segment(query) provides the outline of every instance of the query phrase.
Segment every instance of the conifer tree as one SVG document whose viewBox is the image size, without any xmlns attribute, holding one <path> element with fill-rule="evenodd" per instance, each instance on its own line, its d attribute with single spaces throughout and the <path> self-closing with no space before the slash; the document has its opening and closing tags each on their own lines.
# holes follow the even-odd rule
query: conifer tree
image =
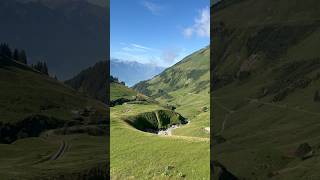
<svg viewBox="0 0 320 180">
<path fill-rule="evenodd" d="M 0 46 L 0 55 L 2 55 L 3 56 L 11 59 L 12 57 L 12 52 L 8 44 L 6 43 L 2 43 Z"/>
<path fill-rule="evenodd" d="M 25 50 L 22 50 L 19 54 L 19 61 L 22 63 L 27 64 L 27 58 Z"/>
<path fill-rule="evenodd" d="M 19 61 L 19 53 L 18 49 L 15 49 L 13 55 L 13 59 L 17 61 Z"/>
<path fill-rule="evenodd" d="M 48 68 L 46 62 L 43 62 L 43 68 L 42 66 L 43 70 L 43 74 L 44 72 L 47 76 L 48 74 Z"/>
<path fill-rule="evenodd" d="M 33 68 L 39 71 L 44 74 L 49 75 L 48 70 L 47 64 L 44 62 L 40 61 L 38 62 L 34 65 L 30 66 Z"/>
</svg>

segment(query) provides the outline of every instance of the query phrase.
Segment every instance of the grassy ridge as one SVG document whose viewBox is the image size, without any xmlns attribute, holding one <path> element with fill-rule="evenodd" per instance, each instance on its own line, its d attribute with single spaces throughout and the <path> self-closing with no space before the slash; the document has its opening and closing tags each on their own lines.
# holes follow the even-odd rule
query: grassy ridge
<svg viewBox="0 0 320 180">
<path fill-rule="evenodd" d="M 127 87 L 121 84 L 113 82 L 111 82 L 110 85 L 110 99 L 111 101 L 114 100 L 121 98 L 126 98 L 131 99 L 133 95 L 134 96 L 137 95 L 137 91 L 136 93 L 134 90 Z"/>
<path fill-rule="evenodd" d="M 222 164 L 238 178 L 255 179 L 306 179 L 311 178 L 318 179 L 320 175 L 315 169 L 319 168 L 318 153 L 318 140 L 319 134 L 316 130 L 318 126 L 318 103 L 314 98 L 320 84 L 318 76 L 320 69 L 319 62 L 320 54 L 316 47 L 320 42 L 319 36 L 320 32 L 318 1 L 310 0 L 303 3 L 299 1 L 288 2 L 284 0 L 276 1 L 261 1 L 243 0 L 219 9 L 212 14 L 214 26 L 213 32 L 216 37 L 212 43 L 216 50 L 214 55 L 215 65 L 213 70 L 215 74 L 213 95 L 215 108 L 213 113 L 215 117 L 213 133 L 218 137 L 225 139 L 225 142 L 218 142 L 214 146 L 214 158 Z M 313 155 L 310 159 L 303 159 L 295 154 L 299 146 L 304 143 L 308 143 L 312 147 Z M 219 178 L 217 173 L 215 178 Z"/>
</svg>

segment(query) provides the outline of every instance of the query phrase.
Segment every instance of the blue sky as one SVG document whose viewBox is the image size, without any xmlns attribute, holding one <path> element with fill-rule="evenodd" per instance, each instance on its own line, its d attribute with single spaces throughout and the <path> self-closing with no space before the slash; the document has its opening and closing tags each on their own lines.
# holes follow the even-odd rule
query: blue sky
<svg viewBox="0 0 320 180">
<path fill-rule="evenodd" d="M 127 61 L 137 61 L 141 63 L 149 63 L 161 66 L 167 67 L 172 65 L 179 61 L 184 57 L 208 45 L 210 40 L 209 34 L 210 24 L 210 10 L 209 8 L 210 0 L 111 0 L 111 23 L 111 45 L 111 58 L 121 59 Z"/>
</svg>

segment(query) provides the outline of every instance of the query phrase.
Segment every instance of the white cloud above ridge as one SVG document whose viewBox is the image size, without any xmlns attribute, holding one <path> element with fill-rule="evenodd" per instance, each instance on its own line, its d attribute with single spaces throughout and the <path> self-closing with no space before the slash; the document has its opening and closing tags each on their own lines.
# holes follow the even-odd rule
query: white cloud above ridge
<svg viewBox="0 0 320 180">
<path fill-rule="evenodd" d="M 198 16 L 195 18 L 194 23 L 193 25 L 184 29 L 183 30 L 183 34 L 186 38 L 190 38 L 194 35 L 196 35 L 200 37 L 210 37 L 210 11 L 209 7 L 206 7 L 200 11 Z"/>
<path fill-rule="evenodd" d="M 131 46 L 141 49 L 149 50 L 153 50 L 155 49 L 151 48 L 137 44 L 133 44 L 135 43 L 131 44 Z"/>
<path fill-rule="evenodd" d="M 133 43 L 119 43 L 124 46 L 119 49 L 113 53 L 112 52 L 112 57 L 116 58 L 114 59 L 119 59 L 127 61 L 136 61 L 140 63 L 147 64 L 152 64 L 157 66 L 166 67 L 167 67 L 171 66 L 176 63 L 183 58 L 186 54 L 186 49 L 182 48 L 170 48 L 162 49 L 160 50 L 145 46 Z"/>
</svg>

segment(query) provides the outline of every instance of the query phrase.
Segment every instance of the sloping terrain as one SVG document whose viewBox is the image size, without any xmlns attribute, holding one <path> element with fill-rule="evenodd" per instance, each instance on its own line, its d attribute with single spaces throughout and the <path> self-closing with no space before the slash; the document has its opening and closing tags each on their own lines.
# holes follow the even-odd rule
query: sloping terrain
<svg viewBox="0 0 320 180">
<path fill-rule="evenodd" d="M 144 128 L 149 127 L 143 122 L 146 116 L 150 120 L 154 121 L 156 119 L 156 115 L 152 116 L 154 112 L 163 111 L 169 111 L 156 104 L 124 104 L 115 106 L 110 108 L 111 118 L 110 130 L 111 150 L 110 169 L 112 179 L 185 179 L 209 179 L 209 175 L 210 171 L 209 166 L 209 139 L 194 138 L 187 136 L 161 136 L 150 132 L 144 132 Z M 127 120 L 131 120 L 131 122 L 135 122 L 135 124 L 127 123 Z"/>
<path fill-rule="evenodd" d="M 176 111 L 182 114 L 192 122 L 187 126 L 176 130 L 176 134 L 204 137 L 209 137 L 209 133 L 204 129 L 209 126 L 209 120 L 210 98 L 209 94 L 210 84 L 210 63 L 209 59 L 210 55 L 210 50 L 208 46 L 188 56 L 173 66 L 168 68 L 161 73 L 150 80 L 140 82 L 132 87 L 137 91 L 146 95 L 154 98 L 161 103 L 176 107 Z"/>
<path fill-rule="evenodd" d="M 124 98 L 131 99 L 132 97 L 137 95 L 138 93 L 132 89 L 120 83 L 111 76 L 110 81 L 110 100 L 112 101 L 116 100 L 120 98 Z"/>
<path fill-rule="evenodd" d="M 215 178 L 221 177 L 227 170 L 240 179 L 319 179 L 320 175 L 318 171 L 320 163 L 317 157 L 319 152 L 319 132 L 315 129 L 319 127 L 318 98 L 320 63 L 320 54 L 318 48 L 320 41 L 320 2 L 315 0 L 300 1 L 272 0 L 224 0 L 211 7 L 213 27 L 212 31 L 213 65 L 212 69 L 214 74 L 213 85 L 214 122 L 213 126 L 214 142 L 214 158 L 216 162 Z"/>
<path fill-rule="evenodd" d="M 106 106 L 102 103 L 86 97 L 82 94 L 66 86 L 62 83 L 25 65 L 0 56 L 0 115 L 0 171 L 1 179 L 83 179 L 86 177 L 92 177 L 101 178 L 106 177 L 106 164 L 107 160 L 106 147 Z"/>
<path fill-rule="evenodd" d="M 106 61 L 102 61 L 97 63 L 93 66 L 86 69 L 82 71 L 77 75 L 71 79 L 64 82 L 69 85 L 73 88 L 88 95 L 89 96 L 99 100 L 103 102 L 106 102 L 107 98 L 106 91 L 107 83 L 106 79 L 108 75 L 107 74 L 107 63 Z"/>
<path fill-rule="evenodd" d="M 111 157 L 110 162 L 112 179 L 209 179 L 210 173 L 209 158 L 210 160 L 209 134 L 204 128 L 209 126 L 209 112 L 202 107 L 206 106 L 208 109 L 209 101 L 209 65 L 209 49 L 207 48 L 199 51 L 186 58 L 179 63 L 165 71 L 151 80 L 142 82 L 134 86 L 135 90 L 151 97 L 142 97 L 142 102 L 137 100 L 113 106 L 110 110 L 111 116 L 110 128 L 111 144 Z M 128 88 L 120 84 L 111 83 L 111 98 L 119 98 L 132 96 L 131 91 L 127 94 Z M 160 134 L 159 132 L 173 126 L 179 126 L 171 133 Z M 172 90 L 169 84 L 171 80 L 178 83 Z M 203 89 L 197 89 L 199 82 L 204 81 L 203 85 Z M 158 84 L 162 92 L 156 91 Z M 186 69 L 192 66 L 196 69 Z M 174 78 L 180 78 L 181 82 Z M 168 78 L 171 74 L 173 79 Z M 181 86 L 181 84 L 186 84 L 186 86 Z"/>
</svg>

